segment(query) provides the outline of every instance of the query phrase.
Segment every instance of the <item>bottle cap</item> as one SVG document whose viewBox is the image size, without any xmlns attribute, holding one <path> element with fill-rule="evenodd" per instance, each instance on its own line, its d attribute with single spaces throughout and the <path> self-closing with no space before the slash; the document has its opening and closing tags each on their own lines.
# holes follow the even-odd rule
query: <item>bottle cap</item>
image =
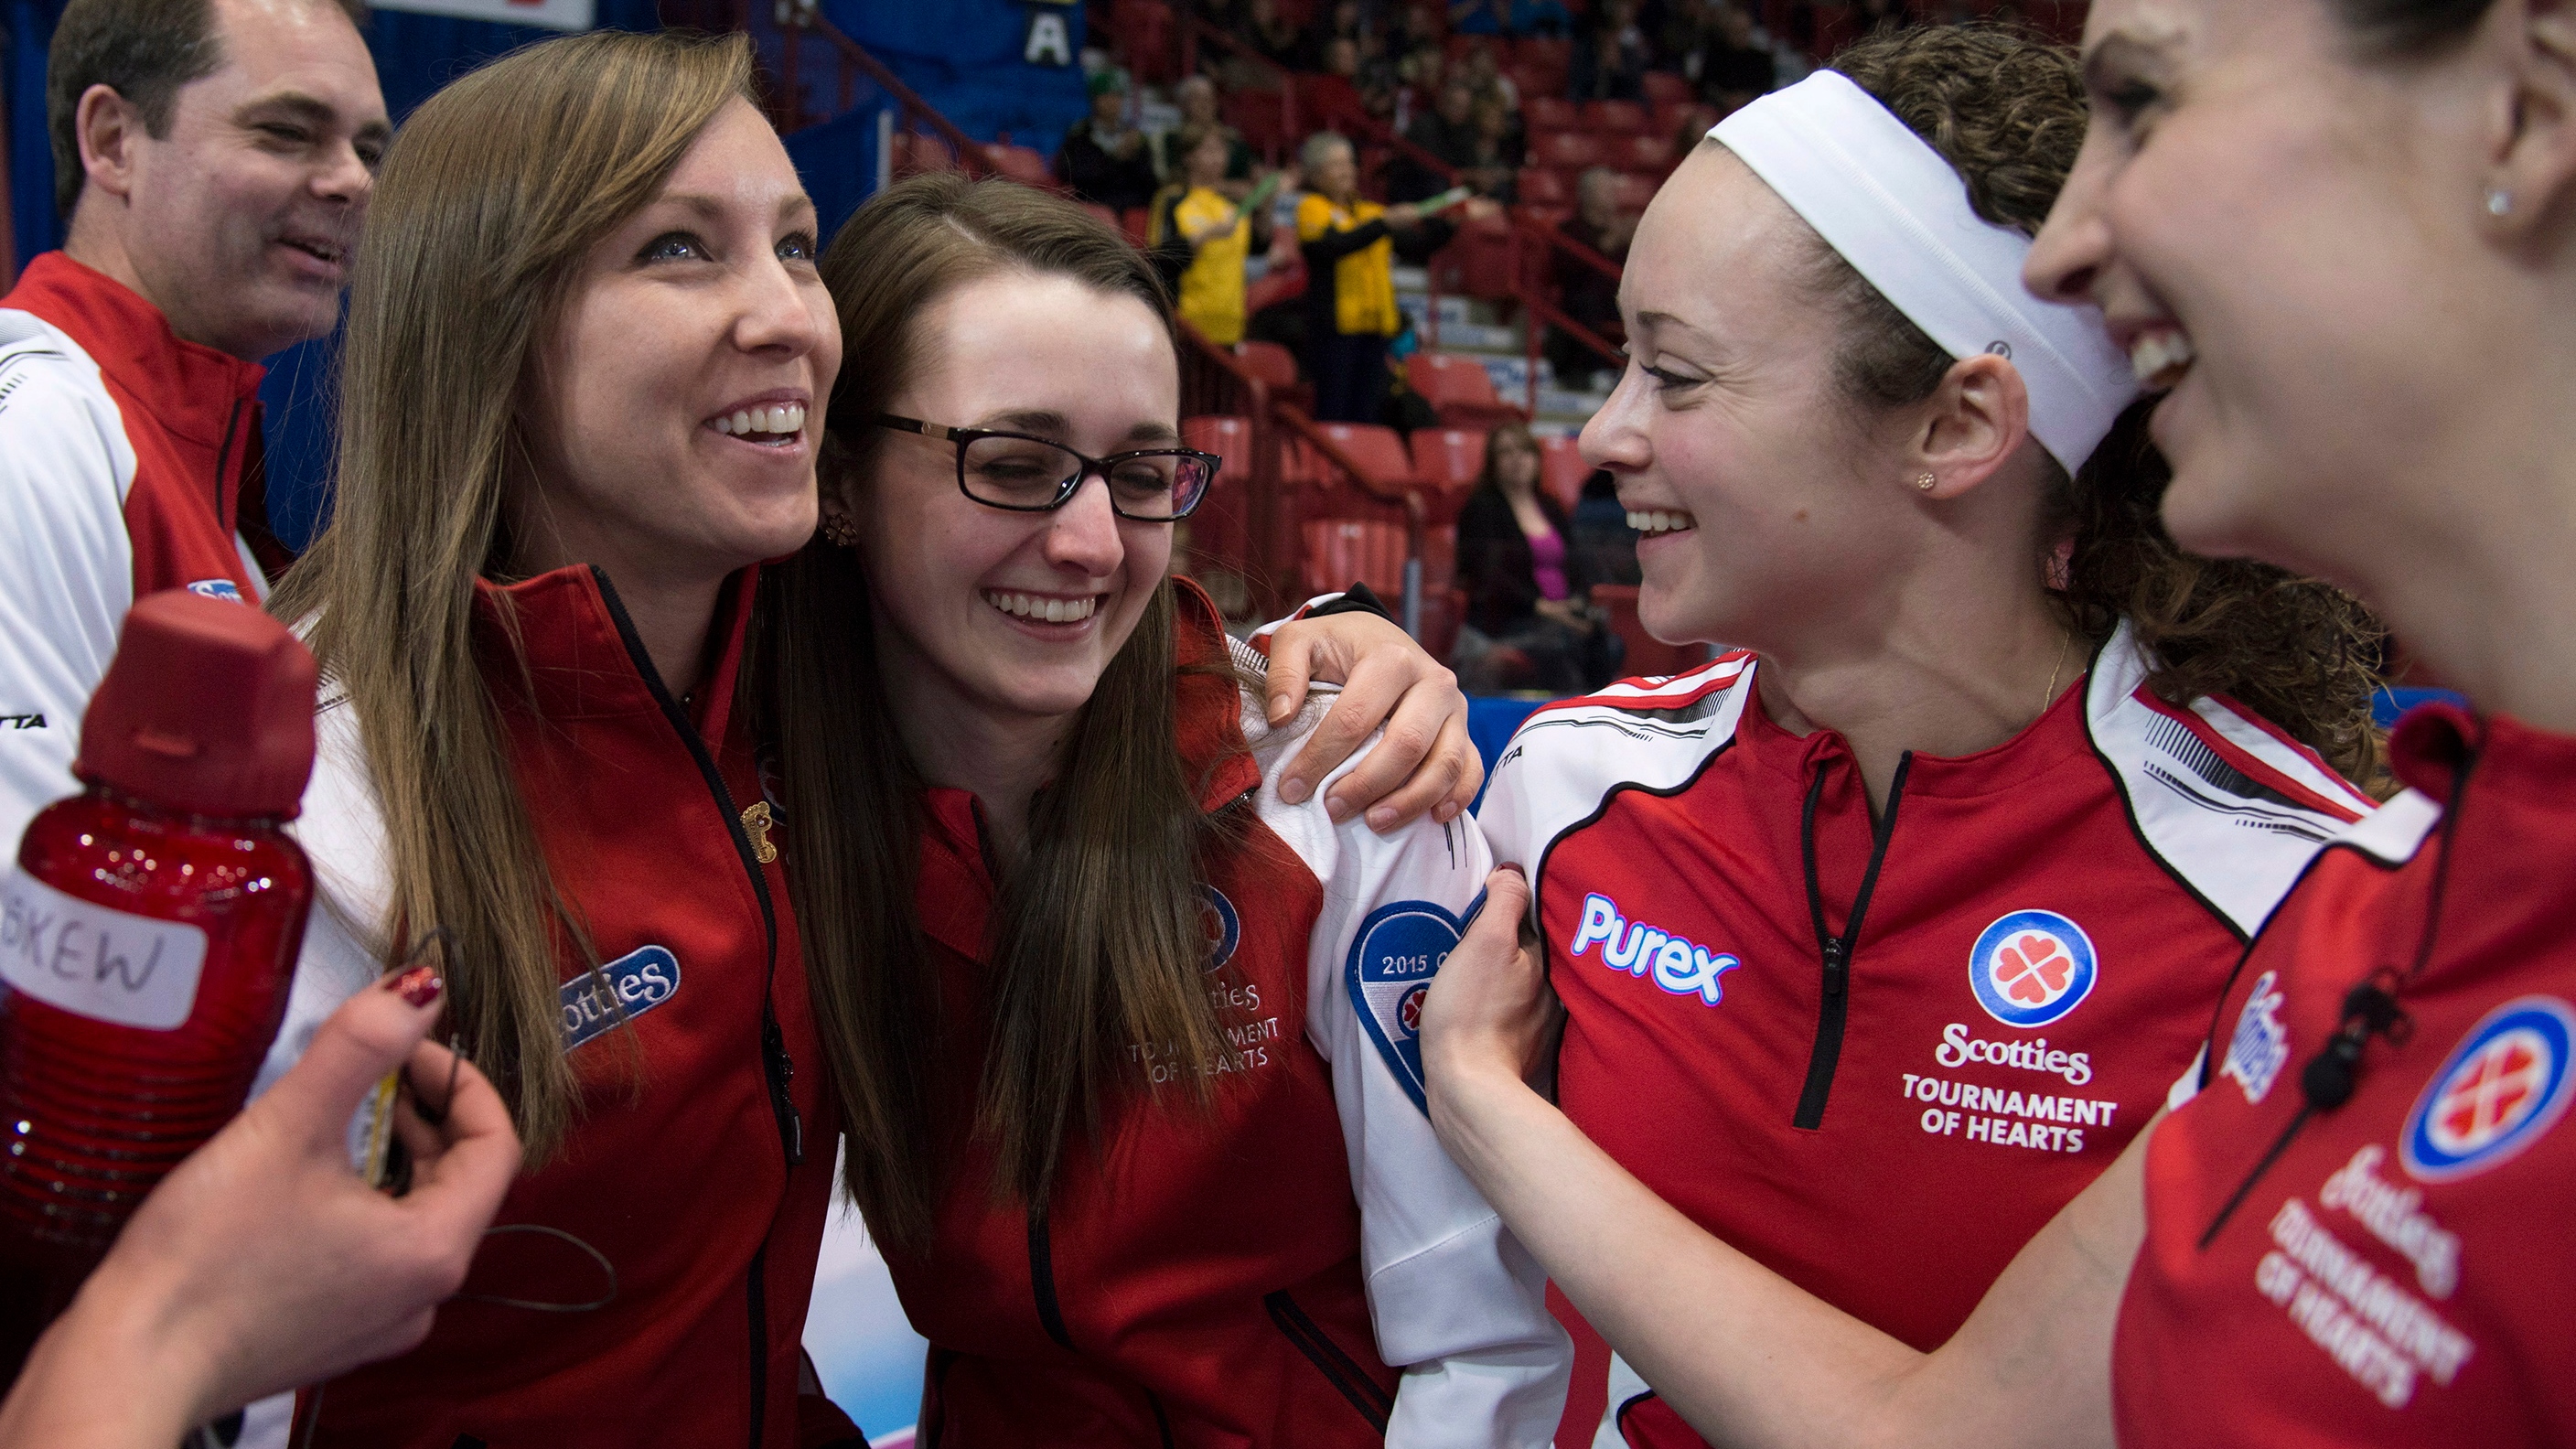
<svg viewBox="0 0 2576 1449">
<path fill-rule="evenodd" d="M 294 816 L 311 771 L 315 748 L 313 720 L 318 670 L 314 657 L 285 625 L 254 607 L 176 589 L 150 594 L 133 605 L 124 622 L 119 648 L 85 715 L 76 774 L 171 810 L 212 816 Z"/>
</svg>

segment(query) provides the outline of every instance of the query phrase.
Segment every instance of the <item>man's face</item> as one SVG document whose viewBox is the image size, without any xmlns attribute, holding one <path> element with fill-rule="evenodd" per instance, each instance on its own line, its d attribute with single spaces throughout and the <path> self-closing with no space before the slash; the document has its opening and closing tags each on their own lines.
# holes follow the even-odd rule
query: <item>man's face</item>
<svg viewBox="0 0 2576 1449">
<path fill-rule="evenodd" d="M 222 59 L 219 69 L 177 90 L 168 135 L 154 140 L 137 124 L 128 138 L 124 245 L 135 274 L 179 336 L 245 359 L 261 358 L 332 328 L 376 168 L 392 134 L 371 56 L 348 15 L 327 0 L 213 0 L 213 23 Z M 115 206 L 94 183 L 82 206 Z"/>
</svg>

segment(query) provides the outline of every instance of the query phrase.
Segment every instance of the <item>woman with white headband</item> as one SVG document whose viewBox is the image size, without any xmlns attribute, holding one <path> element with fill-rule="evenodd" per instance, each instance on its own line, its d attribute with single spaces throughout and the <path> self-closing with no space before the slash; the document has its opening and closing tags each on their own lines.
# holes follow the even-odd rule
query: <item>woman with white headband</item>
<svg viewBox="0 0 2576 1449">
<path fill-rule="evenodd" d="M 1831 70 L 1736 113 L 1674 176 L 1643 219 L 1622 288 L 1633 363 L 1583 439 L 1587 458 L 1612 470 L 1642 533 L 1643 617 L 1661 637 L 1749 645 L 1689 675 L 1628 683 L 1535 714 L 1497 767 L 1481 818 L 1499 859 L 1528 872 L 1546 975 L 1568 1016 L 1554 1066 L 1564 1115 L 1648 1191 L 1800 1288 L 1920 1350 L 1948 1339 L 2026 1240 L 2121 1155 L 2190 1061 L 2245 942 L 2325 840 L 2373 808 L 2350 782 L 2369 768 L 2367 620 L 2345 595 L 2269 568 L 2186 557 L 2154 522 L 2162 475 L 2128 411 L 2137 385 L 2094 308 L 2034 302 L 2019 272 L 2086 127 L 2072 57 L 2004 30 L 1936 29 L 1884 37 L 1846 51 Z M 1560 1445 L 1700 1441 L 1573 1312 L 1580 1357 Z M 1618 1239 L 1625 1222 L 1592 1214 L 1588 1233 Z"/>
<path fill-rule="evenodd" d="M 1424 1014 L 1430 1101 L 1445 1142 L 1555 1278 L 1691 1422 L 1728 1445 L 2189 1447 L 2576 1444 L 2576 1353 L 2565 1322 L 2576 1279 L 2567 1207 L 2576 1184 L 2576 845 L 2568 803 L 2576 776 L 2576 574 L 2576 409 L 2576 17 L 2561 0 L 2095 0 L 2084 59 L 2093 129 L 2026 268 L 2039 295 L 2093 302 L 2157 389 L 2153 431 L 2176 469 L 2161 511 L 2182 543 L 2295 563 L 2349 580 L 2480 712 L 2429 705 L 2398 725 L 2388 751 L 2406 792 L 2320 852 L 2238 965 L 2172 1107 L 2019 1254 L 1954 1336 L 1927 1354 L 1818 1299 L 1663 1204 L 1518 1081 L 1544 1036 L 1544 981 L 1503 920 L 1480 922 L 1447 961 Z M 1524 898 L 1497 887 L 1489 918 Z"/>
</svg>

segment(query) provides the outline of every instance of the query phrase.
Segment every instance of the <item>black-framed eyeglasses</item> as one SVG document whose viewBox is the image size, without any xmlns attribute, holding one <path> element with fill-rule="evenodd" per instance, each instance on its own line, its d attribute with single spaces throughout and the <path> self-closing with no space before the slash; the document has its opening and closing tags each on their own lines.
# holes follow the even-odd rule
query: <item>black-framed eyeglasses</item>
<svg viewBox="0 0 2576 1449">
<path fill-rule="evenodd" d="M 1046 512 L 1061 507 L 1075 495 L 1085 478 L 1097 474 L 1105 481 L 1115 514 L 1135 522 L 1171 522 L 1186 517 L 1201 503 L 1224 461 L 1215 455 L 1184 448 L 1144 449 L 1094 459 L 1048 439 L 1002 431 L 951 427 L 882 414 L 872 421 L 879 426 L 955 443 L 959 487 L 972 501 L 1011 511 Z"/>
</svg>

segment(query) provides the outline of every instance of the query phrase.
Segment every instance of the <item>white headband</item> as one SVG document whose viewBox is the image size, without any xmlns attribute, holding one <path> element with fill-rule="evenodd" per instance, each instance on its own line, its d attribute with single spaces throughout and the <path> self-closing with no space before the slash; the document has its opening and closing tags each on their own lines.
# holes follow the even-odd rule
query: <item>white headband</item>
<svg viewBox="0 0 2576 1449">
<path fill-rule="evenodd" d="M 1740 109 L 1708 133 L 1738 156 L 1887 299 L 1955 359 L 1992 351 L 2013 361 L 2029 391 L 2032 433 L 2070 473 L 2087 459 L 2137 392 L 2132 366 L 2111 343 L 2097 308 L 2037 300 L 2021 281 L 2031 242 L 2017 231 L 1986 222 L 1972 211 L 1962 178 L 1942 156 L 1866 91 L 1829 69 Z"/>
</svg>

